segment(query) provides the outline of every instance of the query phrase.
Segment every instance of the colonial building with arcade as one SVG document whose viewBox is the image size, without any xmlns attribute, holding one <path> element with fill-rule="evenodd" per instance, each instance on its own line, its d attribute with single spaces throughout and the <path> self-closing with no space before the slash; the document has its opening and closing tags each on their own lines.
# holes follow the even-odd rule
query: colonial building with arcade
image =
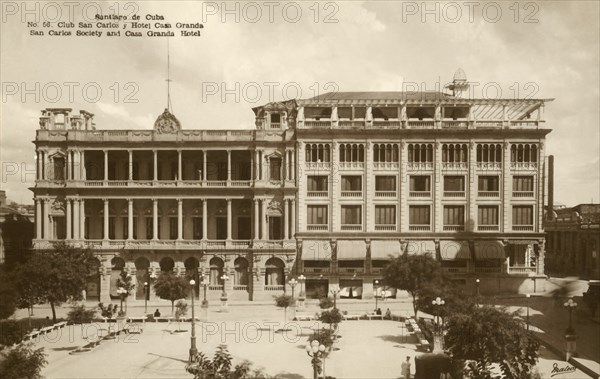
<svg viewBox="0 0 600 379">
<path fill-rule="evenodd" d="M 94 248 L 102 268 L 88 284 L 87 299 L 106 301 L 117 296 L 116 279 L 124 269 L 137 283 L 135 299 L 144 300 L 144 286 L 164 270 L 209 279 L 208 298 L 218 298 L 224 286 L 231 300 L 266 300 L 287 290 L 289 278 L 306 277 L 302 287 L 308 297 L 322 296 L 335 289 L 345 298 L 371 298 L 380 290 L 384 296 L 396 296 L 396 290 L 380 286 L 384 264 L 399 254 L 432 254 L 460 285 L 486 293 L 543 291 L 545 239 L 542 222 L 545 188 L 544 141 L 550 131 L 543 120 L 544 99 L 470 99 L 462 96 L 467 83 L 460 69 L 449 92 L 338 92 L 310 98 L 275 102 L 254 108 L 254 129 L 187 130 L 169 110 L 164 111 L 149 130 L 107 130 L 95 126 L 92 113 L 62 108 L 43 109 L 35 140 L 38 169 L 34 192 L 36 211 L 35 249 L 49 249 L 55 240 L 65 240 L 75 246 Z"/>
</svg>

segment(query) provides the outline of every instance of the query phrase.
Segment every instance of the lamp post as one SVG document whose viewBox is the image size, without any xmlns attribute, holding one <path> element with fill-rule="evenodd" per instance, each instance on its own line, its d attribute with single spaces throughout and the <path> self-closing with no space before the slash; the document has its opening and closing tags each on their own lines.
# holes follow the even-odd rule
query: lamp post
<svg viewBox="0 0 600 379">
<path fill-rule="evenodd" d="M 201 307 L 206 308 L 208 307 L 207 294 L 207 287 L 209 286 L 209 282 L 207 278 L 203 278 L 203 279 L 200 284 L 203 286 L 203 298 L 202 302 Z"/>
<path fill-rule="evenodd" d="M 148 292 L 148 282 L 144 282 L 144 298 L 145 302 L 144 309 L 144 313 L 146 316 L 147 312 L 147 308 Z"/>
<path fill-rule="evenodd" d="M 310 344 L 305 347 L 306 351 L 308 355 L 312 358 L 311 363 L 313 367 L 313 378 L 318 379 L 319 372 L 321 360 L 325 351 L 326 347 L 317 340 L 313 340 Z"/>
<path fill-rule="evenodd" d="M 531 295 L 530 294 L 526 294 L 527 303 L 526 318 L 526 323 L 527 327 L 526 328 L 529 333 L 530 325 L 530 320 L 529 315 L 530 317 L 530 312 L 529 307 L 530 309 L 529 303 Z"/>
<path fill-rule="evenodd" d="M 195 293 L 195 286 L 196 282 L 192 278 L 189 282 L 191 289 L 191 311 L 192 315 L 191 322 L 191 337 L 189 355 L 189 362 L 192 362 L 197 353 L 196 343 L 195 326 L 195 313 L 194 309 L 195 309 L 194 303 Z"/>
<path fill-rule="evenodd" d="M 298 278 L 299 284 L 300 284 L 299 303 L 299 307 L 302 308 L 304 307 L 305 297 L 305 282 L 306 278 L 304 275 L 300 275 Z"/>
<path fill-rule="evenodd" d="M 480 279 L 478 277 L 475 282 L 476 282 L 476 295 L 479 299 L 480 294 L 480 290 L 479 287 L 480 283 Z"/>
<path fill-rule="evenodd" d="M 288 283 L 290 285 L 292 292 L 292 301 L 294 298 L 294 293 L 295 287 L 298 283 L 299 282 L 295 279 L 293 278 L 289 280 Z"/>
<path fill-rule="evenodd" d="M 375 280 L 375 303 L 375 312 L 377 312 L 378 306 L 378 299 L 379 285 L 379 281 L 377 280 Z"/>
<path fill-rule="evenodd" d="M 333 301 L 334 303 L 333 308 L 337 310 L 336 301 L 338 293 L 341 291 L 338 287 L 337 289 L 334 289 L 330 290 L 330 292 L 333 296 Z"/>
<path fill-rule="evenodd" d="M 568 362 L 570 358 L 576 355 L 576 333 L 572 325 L 572 311 L 576 308 L 578 304 L 571 299 L 570 299 L 562 305 L 568 310 L 569 314 L 569 325 L 565 333 L 566 347 L 566 359 Z"/>
<path fill-rule="evenodd" d="M 436 313 L 436 322 L 435 320 L 436 327 L 434 330 L 434 341 L 433 352 L 439 352 L 443 351 L 443 320 L 441 324 L 439 315 L 440 307 L 444 305 L 445 301 L 439 297 L 438 297 L 432 301 L 432 304 L 436 310 L 435 315 Z"/>
<path fill-rule="evenodd" d="M 117 290 L 117 294 L 119 295 L 120 299 L 120 312 L 123 312 L 123 305 L 124 297 L 127 292 L 124 287 L 119 287 Z"/>
<path fill-rule="evenodd" d="M 221 295 L 221 309 L 222 313 L 227 311 L 227 294 L 226 289 L 227 281 L 230 277 L 225 274 L 224 274 L 220 277 L 223 283 L 223 291 Z"/>
</svg>

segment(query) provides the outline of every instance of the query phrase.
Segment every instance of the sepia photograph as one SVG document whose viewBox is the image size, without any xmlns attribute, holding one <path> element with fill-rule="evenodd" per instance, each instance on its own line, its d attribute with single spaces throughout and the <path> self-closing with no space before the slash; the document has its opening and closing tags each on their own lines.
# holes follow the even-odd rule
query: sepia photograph
<svg viewBox="0 0 600 379">
<path fill-rule="evenodd" d="M 0 379 L 600 379 L 600 0 L 447 0 L 218 0 L 0 0 Z"/>
</svg>

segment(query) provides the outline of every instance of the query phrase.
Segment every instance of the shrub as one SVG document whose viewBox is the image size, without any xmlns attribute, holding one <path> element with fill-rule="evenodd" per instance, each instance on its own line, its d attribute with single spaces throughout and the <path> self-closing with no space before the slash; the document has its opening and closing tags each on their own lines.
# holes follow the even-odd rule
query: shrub
<svg viewBox="0 0 600 379">
<path fill-rule="evenodd" d="M 324 297 L 320 299 L 319 304 L 319 305 L 321 309 L 325 309 L 332 308 L 334 304 L 334 303 L 332 299 L 328 297 Z"/>
<path fill-rule="evenodd" d="M 0 345 L 10 346 L 21 341 L 23 336 L 26 332 L 23 328 L 22 329 L 23 325 L 14 320 L 2 320 L 0 323 Z"/>
<path fill-rule="evenodd" d="M 335 335 L 331 329 L 321 329 L 314 332 L 310 335 L 308 339 L 308 343 L 313 342 L 311 341 L 316 340 L 321 344 L 325 346 L 329 350 L 330 350 L 335 340 Z M 327 349 L 325 353 L 325 357 L 327 354 Z"/>
<path fill-rule="evenodd" d="M 40 371 L 47 362 L 42 348 L 32 350 L 32 344 L 28 344 L 26 345 L 19 345 L 14 348 L 7 348 L 3 350 L 0 350 L 0 377 L 5 378 L 19 378 L 36 379 L 41 378 Z"/>
<path fill-rule="evenodd" d="M 100 309 L 101 315 L 102 317 L 111 318 L 117 313 L 117 308 L 119 307 L 115 304 L 109 304 L 105 307 L 103 303 L 98 303 L 98 308 Z"/>
<path fill-rule="evenodd" d="M 67 319 L 70 324 L 80 324 L 89 323 L 93 320 L 97 310 L 92 309 L 88 309 L 83 305 L 76 305 L 71 307 L 71 309 L 67 315 Z"/>
<path fill-rule="evenodd" d="M 334 308 L 330 310 L 323 311 L 320 316 L 319 319 L 321 322 L 329 324 L 331 329 L 332 328 L 334 327 L 342 321 L 343 317 L 341 313 L 338 308 Z"/>
</svg>

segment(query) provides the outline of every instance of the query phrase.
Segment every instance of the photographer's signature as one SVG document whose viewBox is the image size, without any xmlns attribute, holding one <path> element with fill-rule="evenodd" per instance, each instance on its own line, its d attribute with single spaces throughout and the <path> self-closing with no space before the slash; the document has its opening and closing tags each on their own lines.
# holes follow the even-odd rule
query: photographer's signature
<svg viewBox="0 0 600 379">
<path fill-rule="evenodd" d="M 553 368 L 551 372 L 551 377 L 553 377 L 557 375 L 568 373 L 572 373 L 576 371 L 576 367 L 568 365 L 564 367 L 558 367 L 558 363 L 553 363 Z"/>
</svg>

